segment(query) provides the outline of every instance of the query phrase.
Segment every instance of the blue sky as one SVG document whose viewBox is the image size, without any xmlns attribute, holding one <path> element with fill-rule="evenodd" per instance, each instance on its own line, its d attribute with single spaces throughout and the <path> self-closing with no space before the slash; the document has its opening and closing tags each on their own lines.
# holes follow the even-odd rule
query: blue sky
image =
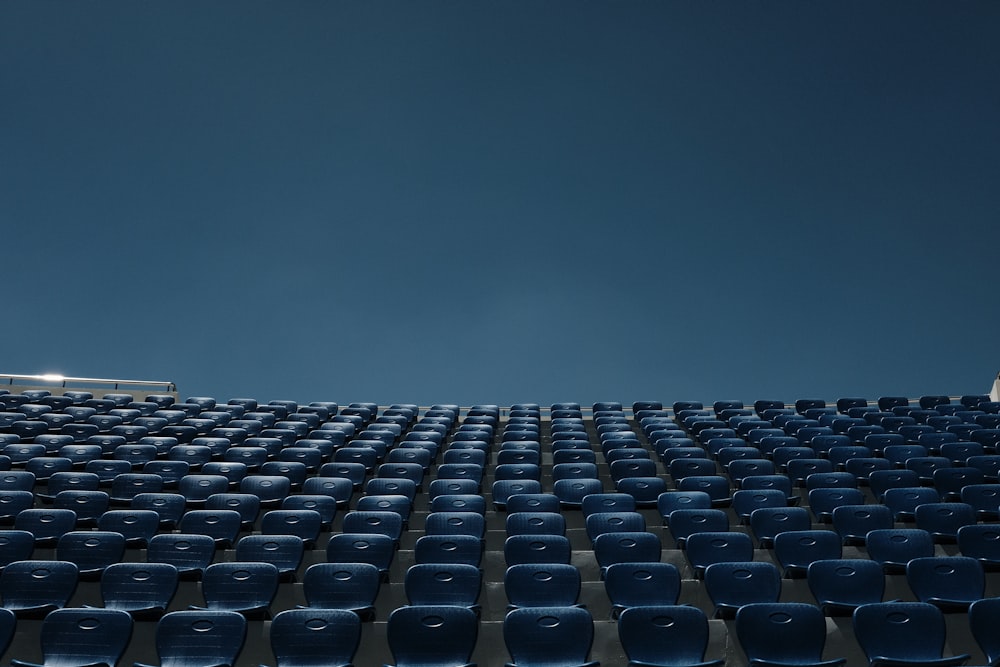
<svg viewBox="0 0 1000 667">
<path fill-rule="evenodd" d="M 0 238 L 6 287 L 0 358 L 3 372 L 174 380 L 183 395 L 429 403 L 756 399 L 985 392 L 1000 366 L 996 248 L 1000 247 L 1000 3 L 992 2 L 248 2 L 8 2 L 0 4 Z"/>
</svg>

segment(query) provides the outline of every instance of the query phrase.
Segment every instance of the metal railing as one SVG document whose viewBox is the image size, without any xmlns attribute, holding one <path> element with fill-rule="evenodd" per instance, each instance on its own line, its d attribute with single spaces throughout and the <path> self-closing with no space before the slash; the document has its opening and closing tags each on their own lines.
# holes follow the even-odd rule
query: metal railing
<svg viewBox="0 0 1000 667">
<path fill-rule="evenodd" d="M 121 389 L 145 387 L 158 389 L 168 392 L 177 392 L 176 384 L 172 381 L 154 380 L 142 380 L 120 379 L 75 377 L 52 374 L 30 375 L 0 373 L 0 382 L 6 381 L 7 385 L 24 384 L 35 384 L 59 386 L 65 388 L 71 386 L 94 386 L 109 387 L 117 390 Z"/>
</svg>

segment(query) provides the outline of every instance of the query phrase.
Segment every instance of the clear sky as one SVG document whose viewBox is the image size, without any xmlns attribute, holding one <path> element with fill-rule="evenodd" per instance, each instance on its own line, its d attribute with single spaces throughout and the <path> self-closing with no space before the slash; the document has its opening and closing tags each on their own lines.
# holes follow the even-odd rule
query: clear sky
<svg viewBox="0 0 1000 667">
<path fill-rule="evenodd" d="M 179 2 L 0 2 L 0 242 L 4 288 L 0 343 L 0 372 L 174 380 L 182 394 L 388 403 L 739 399 L 983 393 L 1000 367 L 1000 2 L 988 1 L 686 2 L 619 1 Z"/>
</svg>

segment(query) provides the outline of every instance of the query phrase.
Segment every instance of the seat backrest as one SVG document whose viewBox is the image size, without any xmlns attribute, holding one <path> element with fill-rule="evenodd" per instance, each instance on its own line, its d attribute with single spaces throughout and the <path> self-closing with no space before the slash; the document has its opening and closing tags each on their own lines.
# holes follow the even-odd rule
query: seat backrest
<svg viewBox="0 0 1000 667">
<path fill-rule="evenodd" d="M 74 563 L 66 561 L 25 560 L 9 563 L 0 574 L 0 596 L 3 600 L 3 607 L 16 611 L 20 615 L 27 613 L 36 613 L 42 616 L 53 609 L 64 607 L 72 596 L 77 587 L 78 569 Z"/>
<path fill-rule="evenodd" d="M 327 546 L 327 561 L 331 563 L 369 563 L 379 568 L 383 575 L 387 572 L 395 554 L 395 543 L 393 539 L 385 535 L 379 534 L 363 534 L 342 533 L 331 536 Z"/>
<path fill-rule="evenodd" d="M 1000 598 L 993 597 L 975 601 L 970 606 L 968 612 L 969 626 L 974 638 L 986 656 L 988 664 L 995 665 L 1000 661 L 1000 635 L 997 631 L 1000 623 Z"/>
<path fill-rule="evenodd" d="M 865 543 L 867 548 L 869 558 L 882 564 L 884 570 L 888 573 L 901 573 L 905 571 L 906 563 L 914 558 L 934 556 L 934 545 L 930 534 L 926 531 L 919 529 L 901 529 L 891 528 L 872 530 L 868 532 Z"/>
<path fill-rule="evenodd" d="M 699 608 L 691 606 L 657 605 L 630 607 L 621 612 L 618 621 L 619 639 L 629 660 L 638 664 L 675 665 L 679 666 L 699 664 L 708 667 L 722 664 L 722 660 L 704 662 L 704 655 L 709 641 L 709 627 L 707 618 Z"/>
<path fill-rule="evenodd" d="M 804 530 L 802 531 L 787 531 L 777 534 L 774 539 L 774 550 L 775 556 L 784 569 L 784 575 L 789 578 L 805 576 L 808 566 L 813 562 L 819 560 L 839 559 L 842 555 L 842 543 L 840 537 L 834 531 L 826 530 Z"/>
<path fill-rule="evenodd" d="M 232 667 L 243 647 L 246 635 L 247 621 L 242 614 L 230 611 L 191 610 L 170 612 L 164 615 L 157 624 L 156 635 L 156 645 L 161 667 Z"/>
<path fill-rule="evenodd" d="M 107 566 L 121 561 L 125 552 L 125 538 L 121 533 L 106 531 L 70 531 L 60 536 L 56 550 L 57 559 L 75 563 L 81 576 L 88 578 L 92 575 L 97 575 Z"/>
<path fill-rule="evenodd" d="M 243 536 L 236 544 L 235 559 L 242 562 L 261 562 L 270 563 L 276 566 L 280 575 L 285 576 L 294 575 L 302 561 L 304 553 L 304 543 L 302 538 L 294 535 L 282 534 L 274 535 L 256 534 Z"/>
<path fill-rule="evenodd" d="M 914 662 L 926 663 L 941 660 L 946 638 L 946 629 L 944 617 L 941 611 L 931 604 L 920 602 L 885 602 L 860 606 L 853 612 L 853 624 L 855 635 L 861 647 L 870 660 L 877 658 L 901 663 Z M 953 664 L 965 664 L 957 660 Z"/>
<path fill-rule="evenodd" d="M 562 535 L 545 535 L 524 534 L 507 537 L 505 541 L 504 548 L 505 561 L 508 566 L 524 563 L 569 563 L 571 556 L 571 547 L 569 539 Z"/>
<path fill-rule="evenodd" d="M 425 535 L 417 539 L 414 549 L 414 556 L 416 563 L 465 563 L 479 567 L 482 556 L 482 542 L 480 538 L 467 535 Z"/>
<path fill-rule="evenodd" d="M 349 563 L 317 563 L 308 567 L 303 578 L 303 590 L 309 607 L 348 610 L 357 613 L 365 619 L 374 615 L 374 603 L 379 591 L 381 575 L 378 567 L 369 563 L 347 562 Z"/>
<path fill-rule="evenodd" d="M 697 532 L 724 532 L 729 530 L 729 517 L 722 509 L 675 509 L 669 515 L 667 523 L 673 537 L 678 546 L 683 546 L 689 536 Z"/>
<path fill-rule="evenodd" d="M 906 565 L 906 575 L 909 586 L 919 600 L 933 604 L 946 611 L 965 611 L 972 602 L 984 597 L 985 589 L 985 579 L 982 566 L 976 559 L 962 556 L 940 557 L 931 556 L 911 559 Z"/>
<path fill-rule="evenodd" d="M 885 587 L 885 576 L 880 563 L 867 559 L 816 560 L 807 567 L 807 579 L 810 590 L 822 609 L 827 613 L 834 614 L 852 613 L 854 609 L 861 605 L 881 602 Z"/>
<path fill-rule="evenodd" d="M 801 603 L 752 603 L 741 606 L 736 613 L 735 626 L 740 643 L 751 663 L 755 661 L 778 664 L 821 664 L 826 635 L 826 621 L 820 609 L 813 605 Z"/>
<path fill-rule="evenodd" d="M 486 524 L 484 516 L 477 512 L 466 511 L 454 512 L 448 511 L 428 513 L 425 520 L 425 535 L 469 535 L 481 539 L 485 538 Z"/>
<path fill-rule="evenodd" d="M 731 531 L 720 532 L 698 532 L 687 536 L 685 553 L 697 577 L 703 576 L 705 569 L 711 564 L 721 562 L 745 562 L 753 560 L 753 545 L 752 538 L 746 533 Z"/>
<path fill-rule="evenodd" d="M 263 611 L 267 609 L 277 592 L 279 583 L 279 570 L 275 565 L 265 562 L 223 562 L 210 565 L 203 573 L 201 589 L 208 609 L 220 611 L 237 611 L 243 613 Z"/>
<path fill-rule="evenodd" d="M 594 551 L 598 564 L 604 569 L 615 563 L 630 562 L 660 562 L 662 546 L 658 535 L 650 532 L 615 532 L 599 535 L 594 541 Z"/>
<path fill-rule="evenodd" d="M 427 563 L 410 566 L 405 574 L 404 589 L 410 605 L 456 605 L 470 607 L 475 606 L 480 594 L 482 575 L 480 569 L 472 565 L 457 563 L 448 564 Z"/>
<path fill-rule="evenodd" d="M 714 563 L 705 569 L 705 588 L 716 607 L 716 616 L 729 619 L 741 605 L 755 602 L 778 602 L 781 590 L 781 576 L 776 566 L 769 562 L 758 561 L 738 563 Z"/>
<path fill-rule="evenodd" d="M 170 563 L 176 567 L 181 576 L 199 576 L 210 565 L 215 554 L 215 542 L 210 536 L 199 534 L 161 533 L 152 537 L 149 542 L 146 557 L 148 562 Z"/>
<path fill-rule="evenodd" d="M 681 578 L 677 567 L 670 563 L 660 562 L 634 563 L 624 562 L 610 565 L 605 572 L 605 590 L 616 611 L 635 606 L 658 605 L 676 605 L 681 589 Z"/>
<path fill-rule="evenodd" d="M 389 648 L 397 664 L 410 666 L 433 665 L 461 665 L 469 662 L 476 643 L 478 632 L 478 620 L 475 612 L 467 607 L 455 606 L 421 606 L 400 607 L 390 614 L 386 630 Z"/>
<path fill-rule="evenodd" d="M 114 666 L 123 655 L 131 639 L 133 624 L 132 618 L 127 612 L 113 609 L 75 608 L 56 609 L 46 616 L 41 626 L 40 639 L 44 665 L 105 665 Z"/>
<path fill-rule="evenodd" d="M 137 616 L 158 616 L 165 611 L 177 590 L 179 577 L 177 568 L 170 564 L 149 562 L 145 563 L 133 562 L 123 562 L 109 565 L 101 575 L 101 594 L 104 608 L 125 611 Z"/>
<path fill-rule="evenodd" d="M 351 664 L 360 643 L 361 631 L 361 621 L 357 614 L 347 610 L 310 608 L 306 609 L 291 609 L 280 612 L 271 620 L 269 637 L 271 648 L 276 660 L 277 667 L 324 667 Z"/>
<path fill-rule="evenodd" d="M 508 612 L 503 625 L 504 640 L 514 665 L 582 665 L 587 663 L 592 645 L 594 633 L 593 619 L 589 611 L 580 607 L 521 607 Z"/>
<path fill-rule="evenodd" d="M 508 567 L 504 577 L 504 589 L 510 605 L 514 607 L 571 606 L 576 604 L 581 590 L 581 578 L 579 570 L 575 566 L 568 564 L 550 563 L 546 564 L 522 564 Z"/>
</svg>

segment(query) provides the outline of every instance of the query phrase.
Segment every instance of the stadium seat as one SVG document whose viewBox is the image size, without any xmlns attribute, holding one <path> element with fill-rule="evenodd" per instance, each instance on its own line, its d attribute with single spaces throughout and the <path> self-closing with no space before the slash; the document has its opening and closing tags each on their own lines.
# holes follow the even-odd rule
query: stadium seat
<svg viewBox="0 0 1000 667">
<path fill-rule="evenodd" d="M 853 612 L 853 624 L 855 636 L 868 659 L 871 667 L 946 667 L 964 664 L 971 657 L 966 654 L 942 657 L 946 639 L 946 625 L 941 611 L 930 603 L 916 602 L 887 602 L 860 606 Z"/>
<path fill-rule="evenodd" d="M 304 553 L 304 543 L 301 537 L 286 534 L 272 535 L 257 534 L 244 536 L 236 543 L 235 554 L 235 560 L 239 562 L 263 562 L 272 564 L 277 568 L 279 576 L 283 581 L 294 581 L 296 571 L 302 562 Z"/>
<path fill-rule="evenodd" d="M 747 562 L 753 560 L 753 543 L 751 538 L 748 534 L 739 532 L 697 532 L 688 536 L 685 545 L 685 551 L 696 578 L 703 578 L 705 569 L 711 564 L 721 562 Z"/>
<path fill-rule="evenodd" d="M 475 612 L 466 607 L 458 606 L 408 606 L 398 608 L 389 615 L 386 631 L 387 642 L 395 662 L 394 667 L 438 667 L 446 664 L 452 667 L 474 667 L 470 662 L 478 636 L 478 619 Z"/>
<path fill-rule="evenodd" d="M 876 561 L 865 559 L 818 560 L 810 564 L 807 571 L 807 579 L 810 590 L 824 613 L 831 615 L 850 615 L 858 606 L 882 602 L 885 586 L 885 575 L 881 565 Z"/>
<path fill-rule="evenodd" d="M 180 578 L 185 579 L 200 579 L 204 570 L 211 564 L 215 554 L 216 544 L 210 536 L 197 534 L 161 533 L 150 539 L 147 549 L 146 560 L 151 563 L 167 563 L 176 567 Z"/>
<path fill-rule="evenodd" d="M 454 605 L 466 607 L 478 613 L 479 607 L 477 603 L 480 593 L 482 578 L 481 570 L 473 565 L 463 564 L 426 563 L 413 565 L 407 569 L 404 581 L 404 590 L 410 605 Z"/>
<path fill-rule="evenodd" d="M 164 615 L 157 624 L 155 642 L 160 663 L 159 667 L 234 667 L 245 642 L 247 622 L 244 616 L 236 612 L 226 611 L 174 611 Z M 155 667 L 142 663 L 136 663 L 135 667 Z"/>
<path fill-rule="evenodd" d="M 644 563 L 618 563 L 610 565 L 605 572 L 605 589 L 612 606 L 612 615 L 616 616 L 629 607 L 669 605 L 677 604 L 681 589 L 681 577 L 677 567 L 670 563 L 658 562 L 646 562 Z"/>
<path fill-rule="evenodd" d="M 735 626 L 738 639 L 752 667 L 766 667 L 778 665 L 821 667 L 832 667 L 845 663 L 845 658 L 822 660 L 826 637 L 826 623 L 822 612 L 812 604 L 794 603 L 752 603 L 741 606 L 736 612 Z"/>
<path fill-rule="evenodd" d="M 377 567 L 383 578 L 386 578 L 396 550 L 394 541 L 390 537 L 380 534 L 361 534 L 341 533 L 332 535 L 327 545 L 327 561 L 331 563 L 368 563 Z"/>
<path fill-rule="evenodd" d="M 783 568 L 783 576 L 787 578 L 800 578 L 806 576 L 808 568 L 815 561 L 822 560 L 839 559 L 842 555 L 842 545 L 840 537 L 836 532 L 829 530 L 805 530 L 801 531 L 786 531 L 774 536 L 774 556 Z"/>
<path fill-rule="evenodd" d="M 658 605 L 654 606 L 635 606 L 622 611 L 617 622 L 620 641 L 629 661 L 629 667 L 714 667 L 724 665 L 724 659 L 704 660 L 709 638 L 709 625 L 705 614 L 699 608 L 688 606 Z"/>
<path fill-rule="evenodd" d="M 266 619 L 270 618 L 269 606 L 277 593 L 279 582 L 279 570 L 275 565 L 265 562 L 223 562 L 212 564 L 205 569 L 202 577 L 201 588 L 205 603 L 205 607 L 191 606 L 193 610 L 210 611 L 225 611 L 238 612 L 249 618 Z"/>
<path fill-rule="evenodd" d="M 110 565 L 102 572 L 100 586 L 103 608 L 125 611 L 137 619 L 145 620 L 159 618 L 165 612 L 177 589 L 179 576 L 177 568 L 170 564 L 150 562 L 123 562 Z"/>
<path fill-rule="evenodd" d="M 303 578 L 303 589 L 308 607 L 320 609 L 334 609 L 350 611 L 358 615 L 363 622 L 373 620 L 375 616 L 375 601 L 378 594 L 382 576 L 378 567 L 369 563 L 317 563 L 307 568 Z"/>
<path fill-rule="evenodd" d="M 866 545 L 869 558 L 881 564 L 886 574 L 895 574 L 904 573 L 908 562 L 914 558 L 934 556 L 934 545 L 930 534 L 926 531 L 918 529 L 891 529 L 878 529 L 869 531 L 866 537 Z"/>
<path fill-rule="evenodd" d="M 581 588 L 581 576 L 579 570 L 571 564 L 546 563 L 544 564 L 527 564 L 513 565 L 507 568 L 504 578 L 504 590 L 508 600 L 508 609 L 522 607 L 573 606 L 577 604 Z"/>
<path fill-rule="evenodd" d="M 537 535 L 524 534 L 507 537 L 504 544 L 504 555 L 507 566 L 525 563 L 570 563 L 571 555 L 571 547 L 569 539 L 560 535 Z"/>
<path fill-rule="evenodd" d="M 911 589 L 920 601 L 933 604 L 945 612 L 966 611 L 971 603 L 984 597 L 985 589 L 985 580 L 982 567 L 976 559 L 962 556 L 942 557 L 920 557 L 911 559 L 906 565 L 906 578 Z"/>
<path fill-rule="evenodd" d="M 778 602 L 781 590 L 781 575 L 776 566 L 768 562 L 757 561 L 738 563 L 716 563 L 707 567 L 704 575 L 705 589 L 715 606 L 715 615 L 719 618 L 733 618 L 737 610 L 743 605 L 756 602 Z"/>
<path fill-rule="evenodd" d="M 589 611 L 580 607 L 522 607 L 510 611 L 504 619 L 503 630 L 504 640 L 512 659 L 507 667 L 531 667 L 535 666 L 568 667 L 597 667 L 600 663 L 588 660 L 594 636 L 593 620 Z"/>
<path fill-rule="evenodd" d="M 48 614 L 42 623 L 40 634 L 42 660 L 40 664 L 15 659 L 11 661 L 12 667 L 53 667 L 99 665 L 114 667 L 125 652 L 132 635 L 133 618 L 123 610 L 103 609 L 63 608 L 55 610 Z"/>
<path fill-rule="evenodd" d="M 275 615 L 270 624 L 269 640 L 277 667 L 350 667 L 360 643 L 361 635 L 361 621 L 357 615 L 346 610 L 309 608 L 285 610 Z"/>
<path fill-rule="evenodd" d="M 66 561 L 25 560 L 9 563 L 0 574 L 0 597 L 3 601 L 3 607 L 12 611 L 19 617 L 32 618 L 42 618 L 52 610 L 65 607 L 76 589 L 78 578 L 78 568 L 74 563 Z"/>
</svg>

